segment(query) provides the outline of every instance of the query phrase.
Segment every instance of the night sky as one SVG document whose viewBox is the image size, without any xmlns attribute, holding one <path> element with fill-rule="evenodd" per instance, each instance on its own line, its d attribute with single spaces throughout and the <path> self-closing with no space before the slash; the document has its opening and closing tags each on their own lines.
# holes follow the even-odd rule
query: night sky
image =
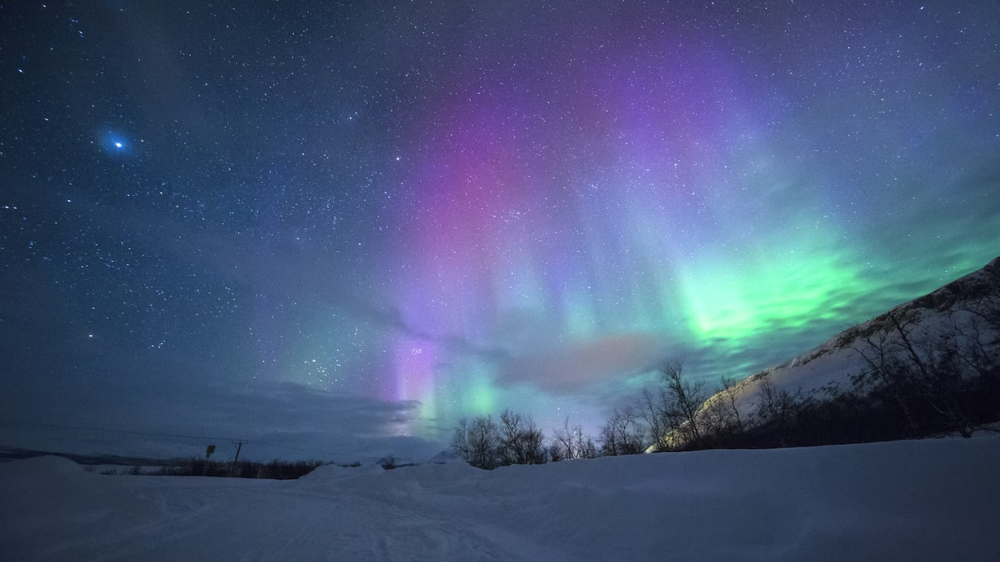
<svg viewBox="0 0 1000 562">
<path fill-rule="evenodd" d="M 743 377 L 815 346 L 850 325 L 979 268 L 1000 253 L 1000 2 L 985 1 L 497 1 L 375 2 L 17 1 L 0 5 L 0 420 L 238 438 L 337 454 L 435 452 L 458 417 L 511 408 L 533 416 L 545 431 L 569 419 L 593 430 L 610 408 L 635 395 L 662 359 L 679 359 L 693 378 Z M 107 435 L 0 423 L 2 444 L 69 447 Z M 163 449 L 186 454 L 181 440 L 121 435 L 86 447 L 128 452 Z"/>
</svg>

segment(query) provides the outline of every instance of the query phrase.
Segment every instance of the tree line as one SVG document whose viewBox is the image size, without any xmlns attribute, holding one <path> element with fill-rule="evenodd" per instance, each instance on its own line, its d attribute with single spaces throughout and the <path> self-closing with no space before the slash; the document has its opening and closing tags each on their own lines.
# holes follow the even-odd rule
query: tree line
<svg viewBox="0 0 1000 562">
<path fill-rule="evenodd" d="M 285 461 L 276 459 L 269 462 L 239 461 L 235 463 L 224 461 L 216 461 L 194 457 L 187 459 L 182 459 L 172 466 L 164 466 L 149 474 L 165 476 L 197 476 L 230 477 L 257 479 L 276 479 L 281 480 L 296 479 L 309 473 L 325 463 L 321 461 Z M 134 467 L 132 474 L 141 474 L 140 467 Z"/>
</svg>

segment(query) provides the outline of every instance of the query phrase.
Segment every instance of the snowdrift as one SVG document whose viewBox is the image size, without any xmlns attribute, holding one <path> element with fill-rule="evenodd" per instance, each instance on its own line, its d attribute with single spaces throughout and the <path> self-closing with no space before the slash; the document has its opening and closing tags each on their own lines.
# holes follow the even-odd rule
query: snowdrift
<svg viewBox="0 0 1000 562">
<path fill-rule="evenodd" d="M 1000 437 L 966 440 L 932 440 L 800 449 L 679 453 L 564 462 L 540 466 L 514 466 L 486 472 L 458 463 L 396 469 L 323 467 L 295 482 L 186 477 L 108 476 L 87 473 L 69 461 L 50 457 L 0 464 L 0 558 L 7 560 L 532 560 L 795 560 L 995 561 L 1000 550 Z"/>
</svg>

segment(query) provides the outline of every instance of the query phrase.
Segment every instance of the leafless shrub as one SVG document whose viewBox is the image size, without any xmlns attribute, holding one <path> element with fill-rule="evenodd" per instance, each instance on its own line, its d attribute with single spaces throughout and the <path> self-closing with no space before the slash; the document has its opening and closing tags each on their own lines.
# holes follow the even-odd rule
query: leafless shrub
<svg viewBox="0 0 1000 562">
<path fill-rule="evenodd" d="M 452 442 L 452 448 L 456 455 L 474 467 L 490 470 L 500 465 L 500 435 L 498 426 L 489 415 L 480 415 L 470 421 L 463 418 L 453 433 Z"/>
<path fill-rule="evenodd" d="M 635 409 L 631 406 L 626 406 L 619 408 L 615 408 L 612 414 L 600 431 L 601 449 L 602 454 L 608 456 L 629 455 L 642 453 L 645 449 L 645 431 L 640 423 Z"/>
</svg>

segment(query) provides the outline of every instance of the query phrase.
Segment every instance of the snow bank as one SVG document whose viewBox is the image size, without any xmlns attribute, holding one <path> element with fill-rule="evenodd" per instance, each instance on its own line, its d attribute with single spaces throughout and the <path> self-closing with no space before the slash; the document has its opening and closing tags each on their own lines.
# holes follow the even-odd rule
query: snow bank
<svg viewBox="0 0 1000 562">
<path fill-rule="evenodd" d="M 140 521 L 153 521 L 156 515 L 154 506 L 114 482 L 113 478 L 86 472 L 74 462 L 60 457 L 47 456 L 4 463 L 0 466 L 0 559 L 7 560 L 33 559 L 28 554 L 39 555 L 41 559 L 57 559 L 61 557 L 47 557 L 46 552 L 57 552 L 50 545 L 68 547 L 85 542 L 94 536 L 99 536 L 121 526 L 131 526 Z"/>
<path fill-rule="evenodd" d="M 298 479 L 299 482 L 312 482 L 321 481 L 325 482 L 338 481 L 348 479 L 365 474 L 381 474 L 386 470 L 379 465 L 353 466 L 323 465 Z"/>
<path fill-rule="evenodd" d="M 186 477 L 106 476 L 85 473 L 62 459 L 35 459 L 0 465 L 0 552 L 13 559 L 39 560 L 312 559 L 349 560 L 808 560 L 933 560 L 994 561 L 1000 549 L 1000 491 L 1000 438 L 969 440 L 933 440 L 787 450 L 677 453 L 503 468 L 487 473 L 460 463 L 417 466 L 388 471 L 359 468 L 324 467 L 297 481 L 271 482 Z"/>
</svg>

